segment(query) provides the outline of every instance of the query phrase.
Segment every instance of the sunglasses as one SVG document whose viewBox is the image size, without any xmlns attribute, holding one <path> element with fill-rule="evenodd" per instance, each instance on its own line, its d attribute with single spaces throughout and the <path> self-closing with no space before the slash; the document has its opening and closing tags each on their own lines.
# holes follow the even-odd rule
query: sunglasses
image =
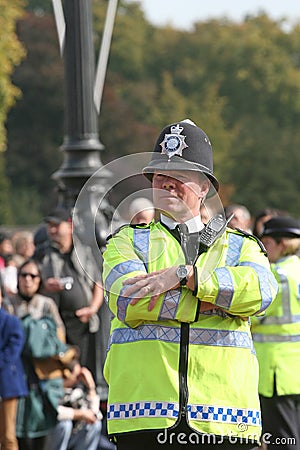
<svg viewBox="0 0 300 450">
<path fill-rule="evenodd" d="M 32 278 L 32 279 L 39 278 L 40 278 L 40 275 L 36 274 L 29 273 L 25 272 L 22 272 L 18 275 L 21 277 L 26 278 L 28 276 Z"/>
</svg>

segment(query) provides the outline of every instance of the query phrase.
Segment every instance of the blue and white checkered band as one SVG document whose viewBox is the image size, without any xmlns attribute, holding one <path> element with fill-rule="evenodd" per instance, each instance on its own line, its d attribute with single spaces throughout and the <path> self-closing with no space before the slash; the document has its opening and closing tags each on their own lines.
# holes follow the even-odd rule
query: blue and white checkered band
<svg viewBox="0 0 300 450">
<path fill-rule="evenodd" d="M 178 123 L 175 127 L 174 124 L 171 128 L 171 134 L 165 134 L 164 140 L 159 144 L 162 148 L 162 154 L 167 154 L 170 158 L 175 155 L 183 156 L 182 155 L 182 151 L 186 148 L 188 147 L 185 141 L 185 136 L 179 134 L 183 131 L 183 127 L 181 127 Z"/>
</svg>

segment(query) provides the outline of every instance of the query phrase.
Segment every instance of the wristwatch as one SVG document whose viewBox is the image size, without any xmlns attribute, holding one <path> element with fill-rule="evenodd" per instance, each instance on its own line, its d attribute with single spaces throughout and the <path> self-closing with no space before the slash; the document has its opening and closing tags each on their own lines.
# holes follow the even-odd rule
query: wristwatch
<svg viewBox="0 0 300 450">
<path fill-rule="evenodd" d="M 179 265 L 177 270 L 176 273 L 177 276 L 179 280 L 180 286 L 185 286 L 188 280 L 187 276 L 188 278 L 189 271 L 187 267 L 188 266 L 183 265 Z"/>
</svg>

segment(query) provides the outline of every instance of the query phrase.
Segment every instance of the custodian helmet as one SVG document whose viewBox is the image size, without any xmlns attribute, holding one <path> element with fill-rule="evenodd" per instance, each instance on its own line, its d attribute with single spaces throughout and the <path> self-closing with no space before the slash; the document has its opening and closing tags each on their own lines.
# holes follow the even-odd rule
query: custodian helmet
<svg viewBox="0 0 300 450">
<path fill-rule="evenodd" d="M 188 119 L 167 126 L 162 130 L 156 142 L 150 163 L 143 169 L 143 173 L 147 178 L 151 180 L 154 172 L 157 170 L 168 171 L 180 170 L 197 171 L 206 175 L 210 180 L 217 192 L 219 188 L 219 184 L 213 173 L 213 168 L 212 147 L 209 139 L 205 132 Z"/>
<path fill-rule="evenodd" d="M 264 223 L 264 230 L 263 228 L 262 236 L 280 237 L 284 237 L 299 238 L 300 236 L 300 222 L 298 219 L 288 216 L 277 216 L 279 217 L 274 217 L 270 219 Z"/>
</svg>

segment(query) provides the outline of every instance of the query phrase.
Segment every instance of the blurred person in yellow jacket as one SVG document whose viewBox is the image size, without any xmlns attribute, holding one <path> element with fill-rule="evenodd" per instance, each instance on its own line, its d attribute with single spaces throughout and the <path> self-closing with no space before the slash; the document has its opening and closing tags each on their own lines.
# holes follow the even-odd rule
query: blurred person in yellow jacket
<svg viewBox="0 0 300 450">
<path fill-rule="evenodd" d="M 209 139 L 203 130 L 187 119 L 166 126 L 159 135 L 150 162 L 142 171 L 152 183 L 154 207 L 160 211 L 160 220 L 146 225 L 125 225 L 109 239 L 104 256 L 104 277 L 107 300 L 113 315 L 109 348 L 105 366 L 105 374 L 109 387 L 108 410 L 108 430 L 120 450 L 179 448 L 191 449 L 196 447 L 250 449 L 256 447 L 261 435 L 261 421 L 258 391 L 258 366 L 250 330 L 248 318 L 265 310 L 276 295 L 277 286 L 264 250 L 252 236 L 227 228 L 224 213 L 220 212 L 205 225 L 201 222 L 200 207 L 205 199 L 217 197 L 218 182 L 213 173 L 212 148 Z"/>
<path fill-rule="evenodd" d="M 262 317 L 253 321 L 252 329 L 254 342 L 260 367 L 259 390 L 261 402 L 264 438 L 265 443 L 272 448 L 277 446 L 282 449 L 300 449 L 300 314 L 300 260 L 296 254 L 300 248 L 300 221 L 292 217 L 278 216 L 265 222 L 262 234 L 262 240 L 267 250 L 272 270 L 279 285 L 279 291 L 272 305 L 266 310 L 266 314 Z"/>
</svg>

